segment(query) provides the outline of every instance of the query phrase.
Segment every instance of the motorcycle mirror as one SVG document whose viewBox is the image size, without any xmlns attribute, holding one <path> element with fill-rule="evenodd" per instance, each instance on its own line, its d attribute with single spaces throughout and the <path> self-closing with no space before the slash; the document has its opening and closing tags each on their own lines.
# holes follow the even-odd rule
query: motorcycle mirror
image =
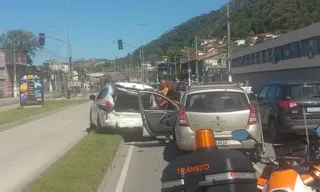
<svg viewBox="0 0 320 192">
<path fill-rule="evenodd" d="M 320 136 L 320 123 L 316 128 L 316 133 L 319 138 Z"/>
<path fill-rule="evenodd" d="M 249 137 L 249 133 L 244 129 L 238 129 L 240 130 L 236 130 L 231 133 L 232 135 L 232 139 L 239 141 L 244 141 L 248 139 Z"/>
</svg>

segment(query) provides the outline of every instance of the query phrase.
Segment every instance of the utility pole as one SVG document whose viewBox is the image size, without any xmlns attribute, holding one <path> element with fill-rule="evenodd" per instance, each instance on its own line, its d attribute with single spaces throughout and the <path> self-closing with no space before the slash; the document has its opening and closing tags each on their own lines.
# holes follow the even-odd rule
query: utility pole
<svg viewBox="0 0 320 192">
<path fill-rule="evenodd" d="M 198 77 L 199 73 L 198 66 L 198 38 L 196 35 L 195 41 L 196 55 L 196 84 L 198 81 Z"/>
<path fill-rule="evenodd" d="M 188 48 L 188 85 L 191 86 L 191 74 L 190 59 L 190 48 Z"/>
<path fill-rule="evenodd" d="M 228 54 L 227 58 L 228 74 L 228 81 L 231 82 L 233 81 L 231 71 L 231 37 L 230 20 L 230 2 L 231 4 L 230 0 L 227 5 L 227 22 L 228 38 Z"/>
<path fill-rule="evenodd" d="M 14 47 L 14 52 L 13 54 L 14 58 L 13 62 L 14 62 L 13 64 L 14 70 L 13 74 L 14 72 L 14 76 L 13 79 L 14 77 L 13 90 L 14 91 L 13 95 L 15 99 L 17 96 L 17 81 L 16 66 L 16 42 L 14 42 L 13 49 Z"/>
<path fill-rule="evenodd" d="M 149 23 L 142 23 L 138 24 L 140 26 L 141 34 L 141 43 L 142 41 L 141 50 L 141 57 L 140 55 L 141 61 L 140 59 L 141 63 L 141 81 L 144 82 L 144 75 L 143 71 L 145 67 L 143 67 L 144 61 L 144 52 L 143 47 L 144 49 L 143 33 L 143 26 L 147 25 Z M 148 69 L 146 72 L 146 76 L 148 76 Z"/>
<path fill-rule="evenodd" d="M 175 54 L 174 58 L 175 66 L 174 70 L 175 72 L 175 81 L 177 81 L 177 71 L 176 67 L 177 63 L 177 57 Z"/>
</svg>

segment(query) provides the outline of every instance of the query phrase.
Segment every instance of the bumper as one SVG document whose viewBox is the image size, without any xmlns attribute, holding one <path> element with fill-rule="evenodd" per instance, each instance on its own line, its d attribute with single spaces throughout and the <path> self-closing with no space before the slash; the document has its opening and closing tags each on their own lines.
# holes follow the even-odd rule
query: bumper
<svg viewBox="0 0 320 192">
<path fill-rule="evenodd" d="M 121 129 L 126 129 L 141 128 L 143 125 L 142 119 L 140 113 L 120 113 L 113 111 L 110 113 L 101 115 L 105 118 L 102 118 L 101 126 L 103 127 L 116 129 L 120 128 Z"/>
<path fill-rule="evenodd" d="M 286 119 L 282 121 L 282 126 L 281 126 L 279 131 L 281 132 L 294 133 L 305 135 L 305 126 L 304 119 L 293 120 L 291 119 Z M 315 134 L 314 130 L 320 123 L 320 119 L 308 119 L 307 122 L 307 129 L 309 130 L 310 134 Z"/>
<path fill-rule="evenodd" d="M 251 150 L 249 149 L 254 149 L 255 147 L 256 142 L 253 140 L 248 140 L 241 142 L 234 140 L 232 140 L 231 135 L 231 130 L 230 132 L 223 134 L 216 134 L 215 137 L 218 149 L 246 149 Z M 179 149 L 188 151 L 190 150 L 194 150 L 195 140 L 195 131 L 192 130 L 188 127 L 177 127 L 175 131 L 176 141 L 179 148 Z M 257 131 L 252 132 L 251 129 L 257 129 L 257 126 L 251 126 L 246 130 L 250 133 L 251 133 L 254 138 L 259 138 L 256 140 L 260 141 L 261 139 L 261 133 Z M 221 140 L 227 141 L 227 145 L 218 143 L 220 139 Z"/>
</svg>

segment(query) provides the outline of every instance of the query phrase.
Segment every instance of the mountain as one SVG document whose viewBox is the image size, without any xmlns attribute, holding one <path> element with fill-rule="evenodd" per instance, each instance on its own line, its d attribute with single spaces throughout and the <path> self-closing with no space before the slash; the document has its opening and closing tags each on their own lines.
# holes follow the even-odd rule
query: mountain
<svg viewBox="0 0 320 192">
<path fill-rule="evenodd" d="M 232 0 L 230 5 L 231 19 L 231 35 L 232 39 L 242 38 L 246 38 L 251 35 L 267 32 L 272 32 L 276 34 L 280 34 L 306 26 L 316 22 L 320 21 L 320 0 Z M 175 27 L 158 38 L 150 42 L 144 46 L 144 55 L 147 60 L 153 62 L 165 55 L 171 56 L 178 55 L 181 50 L 188 45 L 188 40 L 192 37 L 197 36 L 201 38 L 220 38 L 227 35 L 226 4 L 219 9 L 197 16 Z M 138 49 L 134 53 L 135 57 L 138 57 Z"/>
</svg>

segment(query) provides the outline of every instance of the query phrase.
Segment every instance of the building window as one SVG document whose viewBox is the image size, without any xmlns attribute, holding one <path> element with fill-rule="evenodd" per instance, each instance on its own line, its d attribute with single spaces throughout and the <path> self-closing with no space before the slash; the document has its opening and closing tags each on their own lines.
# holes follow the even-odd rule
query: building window
<svg viewBox="0 0 320 192">
<path fill-rule="evenodd" d="M 256 60 L 256 64 L 260 64 L 260 52 L 256 52 L 255 54 Z"/>
<path fill-rule="evenodd" d="M 283 46 L 277 46 L 279 47 L 275 47 L 274 50 L 274 56 L 277 61 L 282 60 L 283 60 Z"/>
<path fill-rule="evenodd" d="M 273 49 L 271 48 L 272 49 L 268 49 L 266 52 L 266 61 L 268 62 L 272 62 L 273 53 Z"/>
<path fill-rule="evenodd" d="M 266 63 L 266 50 L 263 50 L 261 53 L 261 63 Z"/>
<path fill-rule="evenodd" d="M 256 63 L 255 58 L 256 60 L 255 55 L 255 53 L 253 53 L 250 55 L 251 59 L 251 65 L 257 64 Z"/>
<path fill-rule="evenodd" d="M 246 60 L 245 64 L 246 66 L 251 64 L 251 60 L 250 55 L 247 55 L 245 56 Z"/>
<path fill-rule="evenodd" d="M 245 57 L 244 56 L 239 59 L 241 60 L 240 65 L 241 67 L 245 66 Z"/>
<path fill-rule="evenodd" d="M 303 57 L 304 56 L 308 56 L 310 52 L 313 52 L 313 54 L 319 54 L 319 37 L 317 36 L 315 37 L 314 37 L 302 40 L 301 42 L 300 40 L 299 47 L 299 55 Z"/>
</svg>

